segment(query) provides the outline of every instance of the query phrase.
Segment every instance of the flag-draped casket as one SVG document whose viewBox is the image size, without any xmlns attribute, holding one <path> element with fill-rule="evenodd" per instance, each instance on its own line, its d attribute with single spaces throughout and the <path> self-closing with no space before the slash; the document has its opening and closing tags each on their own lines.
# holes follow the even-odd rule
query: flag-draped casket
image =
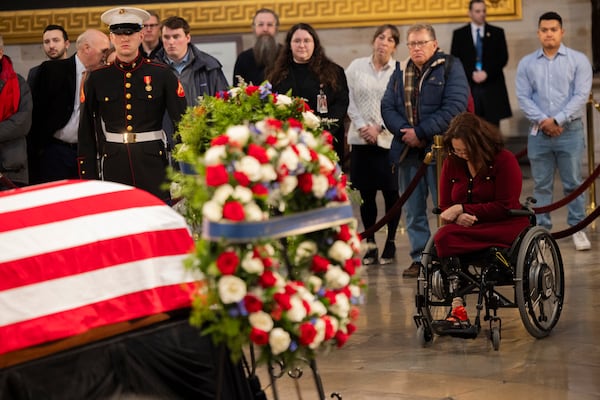
<svg viewBox="0 0 600 400">
<path fill-rule="evenodd" d="M 193 247 L 193 241 L 184 219 L 160 200 L 144 191 L 120 184 L 97 181 L 62 181 L 0 193 L 0 355 L 6 353 L 83 333 L 94 328 L 190 306 L 191 292 L 195 286 L 193 276 L 185 271 L 183 260 Z"/>
</svg>

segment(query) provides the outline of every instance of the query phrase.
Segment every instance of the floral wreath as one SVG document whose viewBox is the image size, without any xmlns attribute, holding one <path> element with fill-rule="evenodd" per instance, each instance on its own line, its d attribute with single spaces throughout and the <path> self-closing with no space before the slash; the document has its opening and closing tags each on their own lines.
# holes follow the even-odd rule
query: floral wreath
<svg viewBox="0 0 600 400">
<path fill-rule="evenodd" d="M 331 134 L 321 126 L 322 122 L 308 107 L 303 99 L 272 92 L 268 81 L 257 87 L 241 82 L 238 86 L 212 97 L 200 97 L 198 106 L 188 109 L 179 126 L 180 143 L 175 149 L 173 157 L 196 172 L 192 175 L 181 172 L 170 174 L 176 188 L 174 195 L 184 198 L 183 212 L 194 227 L 200 227 L 194 254 L 187 262 L 188 267 L 202 273 L 204 283 L 194 299 L 191 322 L 213 338 L 214 343 L 228 346 L 234 359 L 240 358 L 244 345 L 253 344 L 261 350 L 261 361 L 280 360 L 289 365 L 297 361 L 314 358 L 316 351 L 343 345 L 354 331 L 364 283 L 357 273 L 361 264 L 359 256 L 360 240 L 356 232 L 356 220 L 351 216 L 336 217 L 344 207 L 349 208 L 345 176 L 336 163 Z M 318 231 L 310 228 L 310 213 L 320 212 Z M 251 226 L 250 236 L 242 238 L 236 236 L 245 226 Z M 271 232 L 276 221 L 281 230 L 275 235 Z"/>
</svg>

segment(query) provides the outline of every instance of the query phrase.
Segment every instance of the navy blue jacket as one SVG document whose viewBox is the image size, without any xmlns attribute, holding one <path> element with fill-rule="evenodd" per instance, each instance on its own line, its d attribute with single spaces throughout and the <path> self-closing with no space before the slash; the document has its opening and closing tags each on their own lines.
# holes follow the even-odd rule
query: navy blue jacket
<svg viewBox="0 0 600 400">
<path fill-rule="evenodd" d="M 406 115 L 404 99 L 405 95 L 403 71 L 398 63 L 396 68 L 388 83 L 381 105 L 382 116 L 386 127 L 394 136 L 389 154 L 391 163 L 397 163 L 405 145 L 401 140 L 402 134 L 400 129 L 413 127 L 418 138 L 427 142 L 426 150 L 430 147 L 435 135 L 444 135 L 452 118 L 462 112 L 466 111 L 469 91 L 469 85 L 462 65 L 458 59 L 454 58 L 448 72 L 444 71 L 448 61 L 431 67 L 430 66 L 436 59 L 450 57 L 441 52 L 436 52 L 424 67 L 425 71 L 422 78 L 419 99 L 417 106 L 420 120 L 417 126 L 411 126 Z M 411 149 L 412 152 L 416 152 L 420 149 Z"/>
</svg>

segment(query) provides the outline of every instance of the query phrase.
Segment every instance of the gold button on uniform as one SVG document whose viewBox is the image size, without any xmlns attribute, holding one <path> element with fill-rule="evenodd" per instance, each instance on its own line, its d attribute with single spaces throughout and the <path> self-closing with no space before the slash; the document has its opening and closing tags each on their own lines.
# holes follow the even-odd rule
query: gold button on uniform
<svg viewBox="0 0 600 400">
<path fill-rule="evenodd" d="M 126 128 L 128 132 L 131 132 L 133 129 L 134 128 L 130 125 L 129 124 Z"/>
<path fill-rule="evenodd" d="M 126 119 L 130 121 L 131 120 L 133 119 L 132 114 L 131 116 L 130 114 L 126 116 Z"/>
<path fill-rule="evenodd" d="M 129 72 L 128 72 L 125 74 L 126 78 L 131 78 L 132 74 Z"/>
<path fill-rule="evenodd" d="M 126 88 L 131 88 L 131 83 L 127 82 L 125 85 Z"/>
<path fill-rule="evenodd" d="M 126 104 L 126 108 L 127 110 L 131 110 L 132 109 L 132 105 L 130 104 Z"/>
<path fill-rule="evenodd" d="M 126 93 L 125 97 L 127 98 L 125 99 L 131 99 L 132 96 L 131 93 Z"/>
</svg>

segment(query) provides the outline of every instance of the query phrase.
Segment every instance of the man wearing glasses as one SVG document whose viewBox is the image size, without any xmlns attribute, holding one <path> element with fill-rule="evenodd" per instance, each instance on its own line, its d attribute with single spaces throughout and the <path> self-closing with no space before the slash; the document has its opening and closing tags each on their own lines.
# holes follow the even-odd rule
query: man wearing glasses
<svg viewBox="0 0 600 400">
<path fill-rule="evenodd" d="M 142 36 L 143 38 L 139 48 L 140 53 L 145 57 L 151 59 L 155 59 L 158 52 L 163 46 L 160 36 L 161 29 L 160 18 L 156 12 L 151 11 L 147 11 L 150 15 L 149 19 L 143 23 Z"/>
<path fill-rule="evenodd" d="M 139 47 L 142 41 L 142 23 L 150 18 L 147 12 L 138 8 L 123 7 L 109 10 L 102 15 L 101 20 L 109 25 L 110 39 L 115 48 L 116 59 L 113 63 L 91 73 L 85 85 L 78 136 L 79 140 L 78 156 L 79 174 L 82 179 L 101 179 L 131 185 L 147 191 L 165 201 L 169 201 L 169 192 L 162 187 L 166 180 L 166 168 L 168 164 L 168 139 L 162 129 L 163 117 L 166 111 L 175 126 L 186 109 L 185 92 L 177 78 L 166 65 L 149 60 L 140 54 Z"/>
<path fill-rule="evenodd" d="M 398 171 L 400 193 L 404 192 L 422 164 L 425 154 L 430 150 L 434 135 L 443 135 L 453 117 L 466 110 L 469 91 L 468 82 L 462 65 L 458 59 L 445 54 L 439 48 L 432 25 L 418 24 L 410 27 L 407 32 L 407 43 L 410 58 L 402 68 L 399 63 L 389 82 L 381 104 L 382 114 L 386 128 L 394 135 L 390 151 L 390 161 Z M 403 273 L 403 277 L 417 277 L 419 270 L 421 255 L 430 236 L 427 209 L 427 193 L 431 192 L 434 207 L 437 206 L 437 187 L 435 166 L 428 166 L 425 174 L 403 208 L 411 247 L 410 255 L 413 263 Z"/>
</svg>

